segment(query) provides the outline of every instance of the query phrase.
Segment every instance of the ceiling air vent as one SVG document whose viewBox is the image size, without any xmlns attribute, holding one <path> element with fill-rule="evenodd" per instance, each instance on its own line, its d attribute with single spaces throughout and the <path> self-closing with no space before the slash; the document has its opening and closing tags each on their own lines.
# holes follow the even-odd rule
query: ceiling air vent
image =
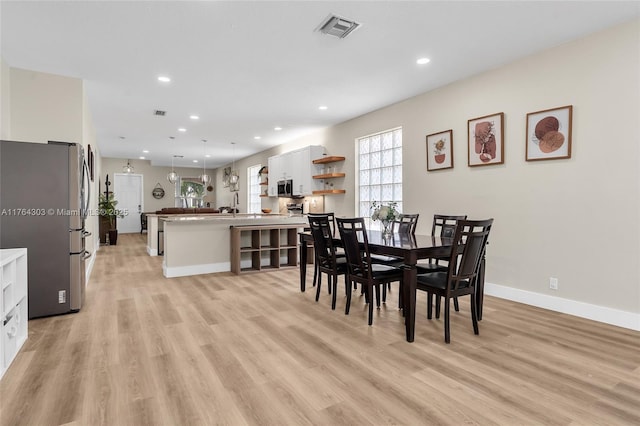
<svg viewBox="0 0 640 426">
<path fill-rule="evenodd" d="M 354 30 L 362 24 L 334 15 L 329 15 L 319 26 L 316 30 L 321 32 L 324 34 L 331 35 L 340 38 L 344 38 Z"/>
<path fill-rule="evenodd" d="M 154 110 L 154 115 L 159 116 L 164 116 L 166 115 L 166 111 L 160 110 Z"/>
</svg>

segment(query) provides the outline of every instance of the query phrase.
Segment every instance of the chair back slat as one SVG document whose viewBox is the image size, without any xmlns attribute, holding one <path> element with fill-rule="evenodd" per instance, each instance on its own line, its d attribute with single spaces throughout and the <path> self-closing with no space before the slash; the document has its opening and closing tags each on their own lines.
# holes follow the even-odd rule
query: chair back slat
<svg viewBox="0 0 640 426">
<path fill-rule="evenodd" d="M 468 217 L 465 215 L 443 215 L 435 214 L 434 216 L 431 235 L 434 236 L 446 237 L 450 238 L 454 236 L 456 227 L 457 221 L 464 220 Z"/>
<path fill-rule="evenodd" d="M 392 221 L 392 232 L 396 232 L 399 234 L 415 234 L 415 230 L 417 225 L 419 214 L 401 214 L 397 220 Z"/>
<path fill-rule="evenodd" d="M 333 212 L 329 212 L 325 213 L 311 213 L 307 214 L 308 218 L 311 218 L 319 216 L 324 216 L 328 218 L 330 227 L 331 229 L 331 233 L 334 237 L 338 236 L 335 217 L 335 213 Z"/>
</svg>

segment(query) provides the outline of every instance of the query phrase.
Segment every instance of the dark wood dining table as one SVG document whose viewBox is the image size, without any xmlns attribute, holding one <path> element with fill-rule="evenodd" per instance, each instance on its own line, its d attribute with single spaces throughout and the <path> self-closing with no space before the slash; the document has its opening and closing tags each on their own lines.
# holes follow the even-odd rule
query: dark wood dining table
<svg viewBox="0 0 640 426">
<path fill-rule="evenodd" d="M 395 257 L 403 259 L 403 284 L 404 292 L 403 297 L 406 332 L 406 338 L 408 342 L 413 342 L 415 333 L 417 260 L 422 259 L 440 257 L 451 255 L 452 238 L 423 235 L 392 234 L 391 236 L 383 238 L 382 232 L 375 230 L 367 230 L 368 245 L 371 253 Z M 313 238 L 310 232 L 299 232 L 300 247 L 300 290 L 304 293 L 306 285 L 306 272 L 308 247 L 313 245 Z M 478 281 L 476 285 L 476 304 L 479 321 L 482 316 L 482 311 L 484 279 L 484 259 L 483 259 Z M 340 244 L 340 239 L 336 237 L 336 243 Z"/>
</svg>

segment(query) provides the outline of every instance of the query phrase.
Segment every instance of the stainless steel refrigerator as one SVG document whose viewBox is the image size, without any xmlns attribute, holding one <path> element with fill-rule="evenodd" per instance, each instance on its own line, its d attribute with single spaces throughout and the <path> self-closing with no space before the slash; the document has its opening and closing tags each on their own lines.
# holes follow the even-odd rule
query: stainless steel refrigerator
<svg viewBox="0 0 640 426">
<path fill-rule="evenodd" d="M 7 141 L 0 141 L 0 248 L 26 247 L 28 262 L 28 317 L 33 318 L 75 312 L 82 308 L 85 290 L 85 262 L 92 254 L 85 248 L 85 237 L 91 235 L 84 229 L 90 195 L 89 176 L 82 145 L 73 143 L 51 142 L 47 144 Z"/>
</svg>

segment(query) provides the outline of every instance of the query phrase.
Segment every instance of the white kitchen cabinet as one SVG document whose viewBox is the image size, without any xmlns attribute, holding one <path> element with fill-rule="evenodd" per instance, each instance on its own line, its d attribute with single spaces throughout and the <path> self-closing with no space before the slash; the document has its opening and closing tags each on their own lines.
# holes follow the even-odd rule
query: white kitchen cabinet
<svg viewBox="0 0 640 426">
<path fill-rule="evenodd" d="M 0 281 L 2 290 L 0 296 L 2 335 L 0 339 L 0 379 L 9 366 L 26 340 L 28 335 L 27 323 L 28 319 L 27 274 L 27 248 L 17 248 L 0 250 Z"/>
<path fill-rule="evenodd" d="M 280 156 L 273 156 L 268 158 L 268 196 L 277 196 L 277 183 L 281 178 L 281 161 Z"/>
<path fill-rule="evenodd" d="M 292 151 L 276 156 L 269 157 L 269 190 L 268 192 L 270 196 L 277 196 L 277 182 L 281 180 L 286 180 L 291 179 L 293 183 L 293 194 L 299 196 L 312 195 L 313 191 L 322 189 L 322 182 L 313 179 L 313 176 L 320 173 L 321 167 L 312 163 L 314 159 L 321 158 L 324 154 L 324 148 L 321 146 L 309 146 L 304 148 Z"/>
</svg>

